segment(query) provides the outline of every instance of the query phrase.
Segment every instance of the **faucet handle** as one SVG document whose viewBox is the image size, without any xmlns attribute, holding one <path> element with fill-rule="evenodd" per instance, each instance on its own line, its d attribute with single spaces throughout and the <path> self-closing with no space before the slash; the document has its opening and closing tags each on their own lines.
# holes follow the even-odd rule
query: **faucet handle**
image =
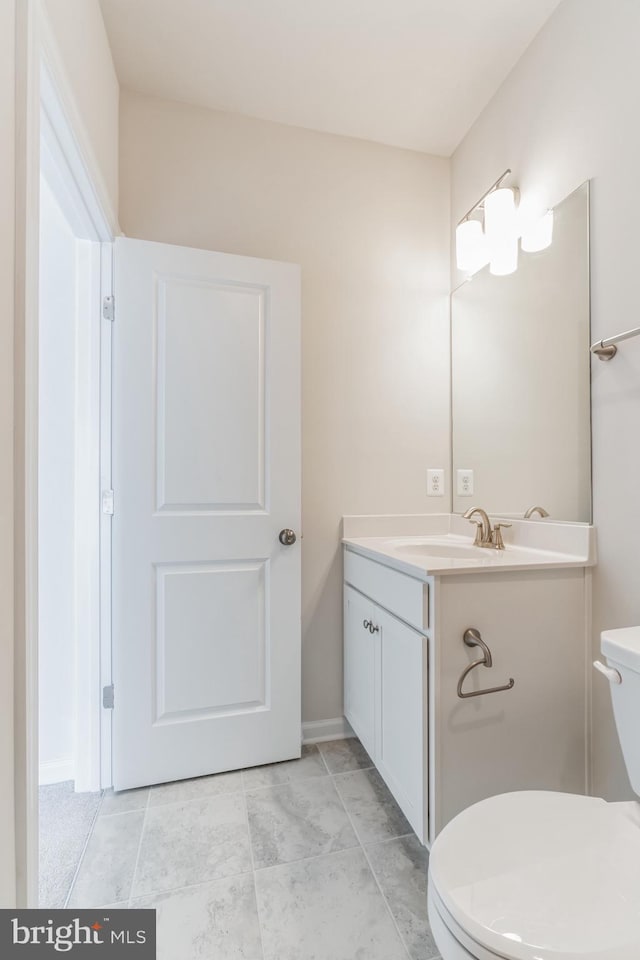
<svg viewBox="0 0 640 960">
<path fill-rule="evenodd" d="M 475 521 L 471 520 L 472 523 L 475 523 L 476 527 L 476 532 L 474 542 L 474 546 L 481 546 L 483 543 L 483 521 Z"/>
<path fill-rule="evenodd" d="M 495 549 L 504 550 L 505 546 L 501 530 L 504 528 L 508 528 L 512 526 L 512 523 L 500 522 L 493 525 L 493 541 Z"/>
</svg>

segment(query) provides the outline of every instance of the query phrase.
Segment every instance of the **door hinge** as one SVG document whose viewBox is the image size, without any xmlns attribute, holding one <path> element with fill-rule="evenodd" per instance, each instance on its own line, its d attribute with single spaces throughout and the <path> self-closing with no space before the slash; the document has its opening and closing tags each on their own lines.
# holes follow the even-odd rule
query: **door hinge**
<svg viewBox="0 0 640 960">
<path fill-rule="evenodd" d="M 105 320 L 114 321 L 115 319 L 115 299 L 113 295 L 108 295 L 103 298 L 103 306 L 102 315 Z"/>
<path fill-rule="evenodd" d="M 103 687 L 103 697 L 102 699 L 104 709 L 114 709 L 114 685 L 113 684 Z"/>
<path fill-rule="evenodd" d="M 102 513 L 111 516 L 114 514 L 114 491 L 111 489 L 107 490 L 104 490 L 102 494 Z"/>
</svg>

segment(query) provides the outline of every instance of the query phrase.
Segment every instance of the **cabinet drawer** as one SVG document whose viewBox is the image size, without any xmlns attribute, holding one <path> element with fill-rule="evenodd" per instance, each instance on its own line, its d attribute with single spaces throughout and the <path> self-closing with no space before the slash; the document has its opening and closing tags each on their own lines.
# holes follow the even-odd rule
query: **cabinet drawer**
<svg viewBox="0 0 640 960">
<path fill-rule="evenodd" d="M 378 604 L 420 630 L 428 629 L 428 585 L 420 581 L 360 555 L 345 548 L 344 557 L 344 577 L 345 581 L 367 596 L 371 597 Z"/>
</svg>

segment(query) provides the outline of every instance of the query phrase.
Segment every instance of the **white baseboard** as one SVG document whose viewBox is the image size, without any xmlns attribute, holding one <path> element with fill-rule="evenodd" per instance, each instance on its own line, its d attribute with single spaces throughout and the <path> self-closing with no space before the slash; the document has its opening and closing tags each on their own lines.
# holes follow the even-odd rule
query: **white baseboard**
<svg viewBox="0 0 640 960">
<path fill-rule="evenodd" d="M 73 757 L 69 757 L 40 762 L 39 767 L 39 785 L 48 785 L 70 780 L 74 780 L 74 766 Z"/>
<path fill-rule="evenodd" d="M 356 736 L 347 721 L 344 717 L 338 717 L 336 718 L 318 721 L 303 722 L 302 726 L 303 740 L 303 744 L 308 744 L 328 741 L 338 739 L 343 739 Z"/>
</svg>

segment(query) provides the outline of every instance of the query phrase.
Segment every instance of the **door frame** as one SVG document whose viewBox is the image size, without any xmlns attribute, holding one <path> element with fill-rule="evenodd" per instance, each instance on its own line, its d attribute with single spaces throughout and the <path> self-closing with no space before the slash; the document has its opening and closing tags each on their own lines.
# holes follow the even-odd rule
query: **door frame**
<svg viewBox="0 0 640 960">
<path fill-rule="evenodd" d="M 77 386 L 75 423 L 77 432 L 74 472 L 75 476 L 74 516 L 75 520 L 74 612 L 76 697 L 75 723 L 74 778 L 78 792 L 95 791 L 110 783 L 110 715 L 102 714 L 99 689 L 110 682 L 110 676 L 103 680 L 101 665 L 109 662 L 110 640 L 110 611 L 106 602 L 110 593 L 110 518 L 99 511 L 98 474 L 100 490 L 109 489 L 111 464 L 110 423 L 110 361 L 101 366 L 103 358 L 110 360 L 111 323 L 101 320 L 102 297 L 112 294 L 112 246 L 99 209 L 90 209 L 91 195 L 72 167 L 80 159 L 49 71 L 44 65 L 41 70 L 41 146 L 40 168 L 76 238 L 88 242 L 78 249 L 76 297 L 79 315 L 90 317 L 89 323 L 78 323 L 76 332 Z M 100 636 L 100 645 L 83 642 L 83 638 Z"/>
<path fill-rule="evenodd" d="M 111 323 L 99 321 L 102 296 L 112 293 L 112 240 L 120 231 L 66 75 L 65 68 L 41 0 L 24 0 L 16 6 L 16 146 L 16 395 L 16 522 L 15 545 L 16 572 L 15 679 L 15 795 L 16 905 L 38 907 L 39 830 L 38 681 L 38 369 L 39 182 L 42 162 L 65 199 L 65 210 L 79 236 L 92 241 L 98 248 L 92 274 L 101 287 L 96 303 L 96 339 L 90 346 L 97 360 L 100 383 L 100 443 L 88 453 L 89 458 L 100 457 L 101 484 L 110 479 L 110 403 Z M 92 757 L 83 775 L 110 786 L 111 714 L 101 709 L 101 684 L 110 682 L 110 518 L 101 515 L 100 530 L 92 545 L 101 553 L 97 583 L 93 572 L 87 615 L 100 617 L 100 648 L 77 664 L 88 682 L 89 694 L 80 700 L 77 727 L 91 723 L 93 741 L 99 745 L 98 757 Z"/>
</svg>

